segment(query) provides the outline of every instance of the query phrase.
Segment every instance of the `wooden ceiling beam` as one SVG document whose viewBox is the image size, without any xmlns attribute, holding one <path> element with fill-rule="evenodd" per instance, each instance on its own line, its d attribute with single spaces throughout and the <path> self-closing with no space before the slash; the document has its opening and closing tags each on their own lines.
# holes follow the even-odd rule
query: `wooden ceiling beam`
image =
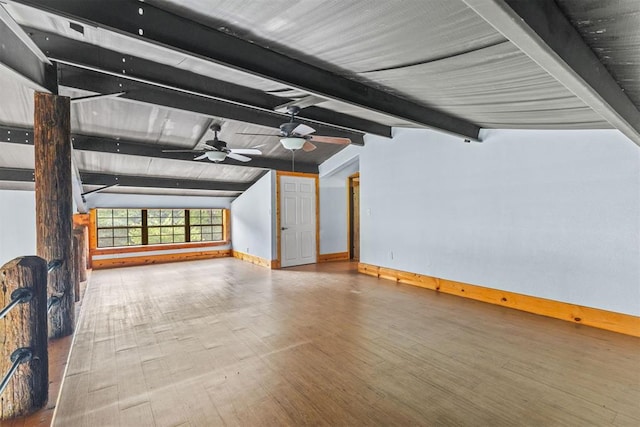
<svg viewBox="0 0 640 427">
<path fill-rule="evenodd" d="M 196 154 L 191 153 L 166 153 L 162 151 L 176 149 L 176 146 L 168 145 L 148 144 L 122 139 L 108 138 L 78 134 L 72 134 L 72 143 L 75 150 L 123 155 L 141 156 L 149 158 L 167 159 L 192 162 Z M 284 171 L 291 171 L 291 160 L 254 156 L 250 162 L 241 162 L 228 158 L 221 164 L 226 165 Z M 27 128 L 0 126 L 0 142 L 29 145 L 33 145 L 33 130 Z M 318 164 L 301 161 L 295 161 L 296 171 L 301 172 L 318 174 Z"/>
<path fill-rule="evenodd" d="M 30 27 L 25 27 L 33 41 L 41 49 L 53 60 L 62 63 L 101 72 L 122 79 L 134 80 L 153 85 L 207 97 L 260 111 L 280 114 L 280 123 L 288 119 L 287 111 L 278 109 L 283 103 L 288 103 L 298 105 L 298 101 L 273 95 L 260 90 L 247 87 L 202 75 L 180 68 L 125 54 Z M 343 130 L 377 135 L 391 138 L 391 127 L 376 122 L 326 109 L 315 107 L 310 104 L 303 104 L 299 117 L 314 123 L 335 127 Z"/>
<path fill-rule="evenodd" d="M 94 185 L 103 186 L 117 184 L 124 187 L 138 187 L 195 190 L 210 190 L 240 192 L 247 190 L 253 183 L 200 180 L 152 177 L 148 176 L 120 175 L 91 172 L 81 171 L 80 174 L 84 185 Z M 24 169 L 0 167 L 0 181 L 29 182 L 34 182 L 34 169 Z"/>
</svg>

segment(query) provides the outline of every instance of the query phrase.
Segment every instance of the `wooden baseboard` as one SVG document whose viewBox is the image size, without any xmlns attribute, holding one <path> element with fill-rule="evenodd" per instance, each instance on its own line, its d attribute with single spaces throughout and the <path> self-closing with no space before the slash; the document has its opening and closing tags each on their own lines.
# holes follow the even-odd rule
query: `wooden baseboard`
<svg viewBox="0 0 640 427">
<path fill-rule="evenodd" d="M 633 336 L 640 337 L 640 317 L 593 308 L 557 301 L 474 285 L 376 266 L 363 263 L 359 263 L 358 270 L 361 273 L 406 284 L 417 286 L 433 290 L 532 313 L 590 326 Z"/>
<path fill-rule="evenodd" d="M 347 261 L 350 259 L 349 256 L 349 252 L 340 252 L 336 253 L 320 254 L 318 257 L 318 263 L 330 262 L 337 261 Z"/>
<path fill-rule="evenodd" d="M 149 252 L 167 250 L 206 248 L 212 248 L 216 246 L 221 246 L 228 245 L 230 241 L 209 241 L 207 242 L 197 242 L 183 243 L 161 244 L 145 245 L 135 246 L 117 247 L 103 248 L 94 248 L 90 249 L 90 255 L 100 255 L 121 254 L 128 253 Z"/>
<path fill-rule="evenodd" d="M 253 255 L 248 254 L 238 251 L 232 250 L 232 256 L 243 261 L 249 262 L 260 266 L 272 269 L 279 268 L 279 262 L 277 267 L 273 266 L 276 261 L 269 260 Z"/>
<path fill-rule="evenodd" d="M 232 256 L 231 249 L 219 250 L 187 252 L 170 254 L 152 255 L 138 256 L 119 258 L 99 259 L 93 259 L 92 262 L 93 269 L 101 269 L 121 267 L 145 265 L 183 261 L 208 259 Z"/>
</svg>

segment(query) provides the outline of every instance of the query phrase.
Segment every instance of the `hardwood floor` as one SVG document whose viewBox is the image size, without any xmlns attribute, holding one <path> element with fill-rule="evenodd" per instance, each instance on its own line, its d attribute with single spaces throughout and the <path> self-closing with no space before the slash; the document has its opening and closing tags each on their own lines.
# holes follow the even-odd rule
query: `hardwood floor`
<svg viewBox="0 0 640 427">
<path fill-rule="evenodd" d="M 640 425 L 640 339 L 626 336 L 360 275 L 350 263 L 329 263 L 282 270 L 270 270 L 231 258 L 95 271 L 88 289 L 54 425 L 67 426 L 362 425 Z"/>
</svg>

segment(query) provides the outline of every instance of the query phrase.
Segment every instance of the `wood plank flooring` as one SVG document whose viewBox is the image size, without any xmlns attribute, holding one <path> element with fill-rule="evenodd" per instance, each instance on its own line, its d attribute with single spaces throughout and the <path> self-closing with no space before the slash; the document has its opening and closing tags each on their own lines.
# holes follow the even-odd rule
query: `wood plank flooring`
<svg viewBox="0 0 640 427">
<path fill-rule="evenodd" d="M 88 290 L 54 423 L 59 426 L 375 425 L 546 425 L 640 425 L 640 339 L 573 324 L 357 274 L 355 263 L 330 263 L 283 270 L 270 270 L 231 258 L 96 271 Z"/>
</svg>

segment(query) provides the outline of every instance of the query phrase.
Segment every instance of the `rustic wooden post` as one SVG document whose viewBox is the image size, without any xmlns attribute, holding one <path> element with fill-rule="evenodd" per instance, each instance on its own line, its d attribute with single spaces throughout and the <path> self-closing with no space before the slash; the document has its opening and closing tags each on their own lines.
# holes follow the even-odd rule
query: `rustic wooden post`
<svg viewBox="0 0 640 427">
<path fill-rule="evenodd" d="M 81 257 L 79 252 L 80 246 L 78 234 L 74 228 L 72 238 L 72 252 L 73 266 L 74 300 L 75 302 L 79 301 L 80 291 L 80 259 Z"/>
<path fill-rule="evenodd" d="M 35 97 L 34 134 L 37 254 L 49 262 L 60 260 L 62 265 L 49 273 L 48 295 L 59 297 L 59 303 L 49 312 L 49 338 L 57 338 L 72 334 L 74 327 L 74 299 L 72 245 L 72 190 L 71 167 L 70 118 L 70 98 L 36 92 Z"/>
<path fill-rule="evenodd" d="M 73 229 L 74 240 L 77 240 L 77 250 L 78 264 L 79 268 L 77 272 L 80 283 L 81 282 L 87 281 L 86 264 L 87 263 L 86 258 L 87 254 L 86 249 L 86 226 L 80 226 Z"/>
<path fill-rule="evenodd" d="M 45 260 L 35 256 L 28 256 L 14 259 L 3 266 L 0 271 L 0 308 L 7 306 L 17 294 L 26 289 L 32 293 L 26 297 L 0 320 L 0 375 L 4 376 L 12 367 L 11 357 L 18 348 L 31 350 L 31 357 L 29 361 L 20 364 L 15 373 L 0 396 L 0 421 L 28 414 L 44 406 L 48 395 L 47 307 L 47 269 Z"/>
</svg>

